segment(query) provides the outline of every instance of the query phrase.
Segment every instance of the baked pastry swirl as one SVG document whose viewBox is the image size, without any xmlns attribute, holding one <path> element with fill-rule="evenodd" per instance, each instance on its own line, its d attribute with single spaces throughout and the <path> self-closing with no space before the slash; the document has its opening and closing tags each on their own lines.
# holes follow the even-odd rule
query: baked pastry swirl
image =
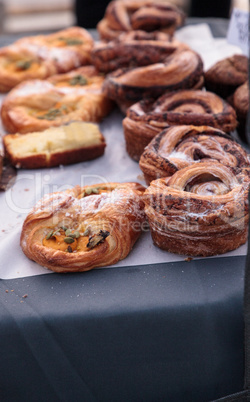
<svg viewBox="0 0 250 402">
<path fill-rule="evenodd" d="M 0 91 L 5 93 L 21 82 L 31 79 L 44 79 L 54 74 L 67 72 L 71 70 L 90 63 L 90 56 L 94 43 L 93 39 L 89 33 L 84 29 L 79 27 L 71 27 L 49 35 L 42 35 L 26 37 L 18 40 L 13 44 L 0 49 Z"/>
<path fill-rule="evenodd" d="M 167 91 L 169 92 L 173 90 L 194 88 L 198 85 L 203 77 L 203 63 L 200 56 L 189 48 L 184 50 L 177 50 L 165 58 L 164 62 L 157 63 L 146 66 L 140 67 L 119 69 L 109 74 L 104 81 L 103 90 L 106 96 L 118 102 L 135 102 L 144 98 L 154 98 L 158 97 Z"/>
<path fill-rule="evenodd" d="M 232 56 L 221 60 L 216 63 L 205 72 L 205 85 L 208 90 L 216 93 L 226 99 L 228 97 L 232 95 L 237 88 L 239 86 L 246 82 L 248 78 L 248 60 L 247 56 L 236 54 Z"/>
<path fill-rule="evenodd" d="M 235 249 L 246 242 L 249 216 L 248 207 L 249 170 L 234 169 L 223 165 L 216 161 L 208 161 L 190 165 L 168 178 L 164 178 L 153 181 L 145 192 L 144 198 L 145 204 L 145 211 L 148 218 L 153 241 L 155 245 L 169 252 L 192 256 L 208 256 L 222 254 Z"/>
<path fill-rule="evenodd" d="M 225 101 L 214 93 L 198 90 L 181 90 L 165 94 L 155 101 L 144 100 L 134 104 L 128 109 L 126 118 L 123 121 L 123 126 L 126 143 L 126 147 L 129 154 L 133 159 L 138 161 L 144 149 L 157 133 L 161 132 L 165 128 L 171 125 L 184 125 L 209 126 L 217 128 L 229 133 L 235 129 L 237 125 L 236 114 L 234 109 Z"/>
<path fill-rule="evenodd" d="M 126 257 L 139 237 L 145 220 L 144 205 L 142 198 L 144 187 L 136 183 L 108 183 L 81 187 L 77 186 L 72 189 L 47 195 L 39 202 L 27 217 L 23 225 L 21 236 L 21 247 L 26 256 L 39 264 L 57 272 L 75 272 L 86 271 L 96 267 L 111 265 Z"/>
<path fill-rule="evenodd" d="M 160 32 L 131 31 L 126 33 L 122 33 L 119 37 L 112 41 L 108 42 L 100 42 L 96 43 L 92 51 L 92 62 L 99 71 L 106 73 L 125 67 L 144 66 L 164 61 L 166 57 L 178 49 L 187 49 L 188 46 L 173 39 L 167 34 Z"/>
<path fill-rule="evenodd" d="M 103 18 L 97 25 L 97 29 L 102 40 L 111 40 L 115 38 L 125 31 L 125 32 L 133 30 L 141 30 L 149 32 L 156 31 L 162 31 L 172 35 L 179 26 L 183 25 L 185 17 L 184 13 L 174 5 L 160 0 L 116 0 L 110 2 L 107 7 Z"/>
<path fill-rule="evenodd" d="M 172 126 L 164 130 L 155 137 L 148 145 L 141 156 L 139 164 L 144 174 L 145 179 L 148 185 L 153 180 L 163 177 L 171 176 L 177 171 L 194 163 L 199 163 L 205 160 L 211 161 L 216 160 L 222 164 L 227 166 L 241 168 L 249 168 L 250 166 L 248 155 L 244 148 L 231 137 L 220 130 L 207 126 L 189 126 L 184 125 L 180 126 Z"/>
<path fill-rule="evenodd" d="M 85 66 L 64 74 L 59 74 L 51 77 L 47 80 L 32 80 L 21 83 L 8 94 L 5 98 L 2 105 L 1 112 L 2 121 L 4 126 L 9 133 L 19 133 L 23 134 L 35 131 L 42 131 L 52 126 L 60 126 L 73 121 L 81 121 L 98 122 L 111 111 L 113 104 L 102 92 L 103 76 L 99 74 L 93 66 Z"/>
</svg>

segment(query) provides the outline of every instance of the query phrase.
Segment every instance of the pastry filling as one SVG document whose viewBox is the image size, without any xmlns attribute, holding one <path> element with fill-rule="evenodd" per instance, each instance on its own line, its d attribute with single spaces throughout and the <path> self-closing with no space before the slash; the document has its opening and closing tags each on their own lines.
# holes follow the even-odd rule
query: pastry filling
<svg viewBox="0 0 250 402">
<path fill-rule="evenodd" d="M 55 120 L 59 117 L 62 117 L 68 114 L 74 110 L 73 106 L 60 105 L 60 104 L 56 107 L 52 108 L 45 112 L 44 111 L 40 111 L 36 114 L 36 118 L 43 120 L 47 120 L 51 121 Z"/>
<path fill-rule="evenodd" d="M 105 239 L 111 234 L 105 230 L 101 230 L 97 233 L 91 234 L 91 230 L 88 228 L 82 233 L 76 230 L 72 230 L 69 228 L 62 226 L 55 230 L 49 230 L 42 242 L 44 246 L 54 249 L 70 253 L 82 252 L 86 252 L 91 250 L 99 245 L 105 241 Z"/>
<path fill-rule="evenodd" d="M 59 47 L 66 46 L 73 46 L 82 45 L 84 43 L 83 40 L 76 37 L 58 37 L 52 41 L 54 45 Z"/>
</svg>

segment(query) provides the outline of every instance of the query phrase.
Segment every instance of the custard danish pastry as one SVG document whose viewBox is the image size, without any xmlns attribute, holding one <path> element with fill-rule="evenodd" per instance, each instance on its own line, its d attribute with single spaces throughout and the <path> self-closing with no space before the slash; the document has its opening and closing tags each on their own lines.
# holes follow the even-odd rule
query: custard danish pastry
<svg viewBox="0 0 250 402">
<path fill-rule="evenodd" d="M 0 49 L 0 92 L 7 92 L 22 81 L 35 78 L 44 79 L 54 74 L 67 72 L 86 64 L 89 64 L 91 51 L 93 47 L 94 42 L 91 36 L 85 29 L 78 27 L 71 27 L 49 35 L 42 35 L 26 37 L 18 40 L 13 44 Z"/>
<path fill-rule="evenodd" d="M 79 121 L 98 122 L 112 110 L 113 104 L 102 92 L 103 76 L 99 74 L 93 66 L 84 66 L 64 74 L 59 74 L 51 77 L 47 80 L 32 80 L 21 83 L 6 96 L 3 102 L 1 112 L 2 121 L 5 128 L 9 133 L 15 133 L 17 132 L 22 134 L 35 131 L 41 131 L 53 126 L 59 126 L 74 121 Z"/>
<path fill-rule="evenodd" d="M 77 186 L 70 190 L 50 194 L 44 197 L 27 217 L 23 225 L 21 236 L 21 247 L 26 256 L 39 264 L 57 272 L 75 272 L 86 271 L 96 267 L 111 265 L 125 258 L 130 252 L 134 244 L 139 237 L 145 220 L 144 205 L 142 198 L 144 187 L 136 183 L 107 183 L 81 187 Z"/>
</svg>

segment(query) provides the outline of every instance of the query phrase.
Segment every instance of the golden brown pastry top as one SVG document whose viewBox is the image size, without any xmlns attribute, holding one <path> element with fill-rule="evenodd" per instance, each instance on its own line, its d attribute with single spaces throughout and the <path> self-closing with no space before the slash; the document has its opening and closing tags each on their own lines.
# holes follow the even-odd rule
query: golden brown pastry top
<svg viewBox="0 0 250 402">
<path fill-rule="evenodd" d="M 94 122 L 99 121 L 110 112 L 113 106 L 111 101 L 104 96 L 102 92 L 102 86 L 104 79 L 93 66 L 84 66 L 67 73 L 53 76 L 46 80 L 34 80 L 26 81 L 20 84 L 9 93 L 4 99 L 1 110 L 1 115 L 3 124 L 7 131 L 11 133 L 25 133 L 35 131 L 41 131 L 52 126 L 59 126 L 75 120 L 82 121 L 90 121 Z"/>
<path fill-rule="evenodd" d="M 233 96 L 233 104 L 236 110 L 236 112 L 242 115 L 247 116 L 247 115 L 249 108 L 249 85 L 247 80 L 245 83 L 237 88 Z"/>
<path fill-rule="evenodd" d="M 124 31 L 139 30 L 143 30 L 148 32 L 155 31 L 161 31 L 173 34 L 176 28 L 180 26 L 184 23 L 185 16 L 183 12 L 174 5 L 161 0 L 154 1 L 152 0 L 116 0 L 110 2 L 107 7 L 103 18 L 97 25 L 97 29 L 101 38 L 107 40 L 112 40 Z"/>
<path fill-rule="evenodd" d="M 95 267 L 113 264 L 127 256 L 141 232 L 145 217 L 142 196 L 144 188 L 136 183 L 102 183 L 94 185 L 81 187 L 77 186 L 72 189 L 47 195 L 39 202 L 27 217 L 24 223 L 21 236 L 21 246 L 26 256 L 44 266 L 58 272 L 66 272 L 85 271 Z"/>
<path fill-rule="evenodd" d="M 42 35 L 26 37 L 18 40 L 13 44 L 0 49 L 0 91 L 5 92 L 9 90 L 24 80 L 37 78 L 42 79 L 57 73 L 62 73 L 77 68 L 90 62 L 90 54 L 94 44 L 92 37 L 85 29 L 78 27 L 71 27 L 49 35 Z"/>
</svg>

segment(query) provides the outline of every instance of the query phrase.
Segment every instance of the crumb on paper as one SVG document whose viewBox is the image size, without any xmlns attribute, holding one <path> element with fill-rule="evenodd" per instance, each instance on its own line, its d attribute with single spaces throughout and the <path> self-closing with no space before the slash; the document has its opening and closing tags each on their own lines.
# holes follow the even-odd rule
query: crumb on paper
<svg viewBox="0 0 250 402">
<path fill-rule="evenodd" d="M 23 298 L 27 298 L 28 296 L 28 294 L 25 294 L 21 297 Z"/>
<path fill-rule="evenodd" d="M 192 257 L 188 257 L 184 259 L 186 260 L 184 261 L 189 262 L 193 260 L 193 258 Z"/>
</svg>

